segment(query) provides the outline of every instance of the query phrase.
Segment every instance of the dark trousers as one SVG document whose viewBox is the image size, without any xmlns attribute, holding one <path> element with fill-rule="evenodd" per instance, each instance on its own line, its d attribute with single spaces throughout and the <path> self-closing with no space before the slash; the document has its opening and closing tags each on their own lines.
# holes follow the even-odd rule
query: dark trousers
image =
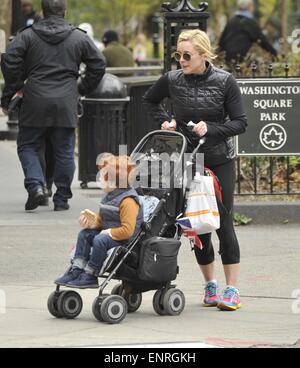
<svg viewBox="0 0 300 368">
<path fill-rule="evenodd" d="M 46 183 L 48 189 L 51 189 L 54 181 L 54 168 L 55 170 L 54 154 L 51 139 L 51 128 L 48 128 L 45 137 L 45 145 L 41 151 L 40 152 L 40 159 L 45 179 L 45 185 Z"/>
<path fill-rule="evenodd" d="M 234 192 L 235 186 L 235 160 L 225 163 L 226 164 L 210 167 L 209 167 L 217 177 L 222 190 L 223 202 L 223 206 L 219 206 L 220 214 L 221 226 L 217 233 L 220 243 L 220 254 L 222 259 L 223 265 L 240 264 L 240 249 L 234 228 L 233 217 Z M 200 235 L 200 238 L 204 247 L 202 250 L 195 248 L 195 254 L 199 265 L 208 265 L 214 262 L 215 258 L 214 250 L 211 238 L 211 234 Z"/>
<path fill-rule="evenodd" d="M 25 177 L 25 187 L 28 192 L 34 192 L 38 186 L 45 186 L 45 177 L 41 163 L 40 156 L 40 152 L 45 146 L 45 140 L 46 134 L 49 134 L 53 150 L 54 163 L 54 181 L 57 191 L 53 198 L 54 203 L 59 204 L 65 203 L 72 198 L 71 185 L 74 177 L 75 167 L 74 157 L 75 143 L 75 128 L 46 128 L 24 127 L 20 126 L 18 138 L 17 142 L 19 158 L 21 162 Z"/>
</svg>

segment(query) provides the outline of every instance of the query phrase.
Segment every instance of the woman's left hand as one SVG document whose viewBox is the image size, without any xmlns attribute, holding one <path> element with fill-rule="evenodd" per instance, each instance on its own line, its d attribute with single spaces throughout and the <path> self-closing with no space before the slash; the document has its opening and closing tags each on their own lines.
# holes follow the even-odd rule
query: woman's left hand
<svg viewBox="0 0 300 368">
<path fill-rule="evenodd" d="M 193 132 L 199 136 L 202 137 L 206 135 L 208 131 L 208 129 L 207 124 L 203 121 L 200 122 L 193 128 Z"/>
</svg>

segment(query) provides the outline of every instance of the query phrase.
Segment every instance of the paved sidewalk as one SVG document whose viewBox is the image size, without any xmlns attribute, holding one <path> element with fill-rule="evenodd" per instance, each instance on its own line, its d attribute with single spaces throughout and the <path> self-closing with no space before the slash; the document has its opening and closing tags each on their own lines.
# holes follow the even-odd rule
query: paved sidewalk
<svg viewBox="0 0 300 368">
<path fill-rule="evenodd" d="M 184 313 L 178 317 L 158 317 L 152 309 L 152 292 L 144 294 L 142 307 L 137 313 L 129 315 L 122 324 L 114 326 L 98 323 L 92 315 L 91 305 L 97 291 L 85 291 L 81 293 L 84 301 L 84 310 L 77 320 L 70 321 L 53 319 L 49 314 L 46 305 L 48 296 L 54 289 L 53 280 L 66 269 L 69 248 L 75 243 L 78 230 L 77 219 L 80 210 L 87 208 L 96 210 L 98 206 L 98 192 L 94 190 L 81 191 L 76 179 L 74 185 L 74 198 L 71 202 L 71 210 L 66 213 L 54 213 L 52 207 L 38 210 L 31 214 L 25 214 L 23 209 L 26 198 L 26 194 L 22 186 L 23 178 L 14 142 L 0 142 L 0 323 L 0 347 L 103 346 L 137 344 L 147 345 L 153 343 L 187 343 L 191 346 L 244 346 L 294 345 L 300 340 L 300 315 L 292 312 L 300 311 L 300 291 L 294 294 L 299 300 L 292 299 L 293 291 L 300 289 L 300 224 L 275 226 L 250 226 L 237 229 L 242 251 L 242 275 L 240 284 L 243 306 L 241 310 L 234 313 L 221 312 L 215 309 L 205 309 L 200 305 L 203 295 L 202 278 L 188 244 L 184 242 L 180 255 L 181 272 L 176 283 L 185 294 L 187 303 Z M 217 266 L 220 285 L 224 287 L 224 278 L 221 272 L 219 257 Z M 4 294 L 6 298 L 6 311 L 4 307 Z"/>
</svg>

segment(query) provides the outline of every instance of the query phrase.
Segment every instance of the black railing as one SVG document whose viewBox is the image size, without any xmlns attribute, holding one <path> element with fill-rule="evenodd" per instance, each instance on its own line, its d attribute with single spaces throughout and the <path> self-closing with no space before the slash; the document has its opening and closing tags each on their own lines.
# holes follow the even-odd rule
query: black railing
<svg viewBox="0 0 300 368">
<path fill-rule="evenodd" d="M 236 165 L 237 179 L 236 194 L 241 196 L 262 195 L 300 195 L 300 156 L 278 156 L 274 157 L 266 156 L 244 156 L 240 153 Z M 268 63 L 260 64 L 256 62 L 248 63 L 249 67 L 245 69 L 245 65 L 236 64 L 231 70 L 237 79 L 250 78 L 296 78 L 290 75 L 291 67 L 288 63 Z M 223 68 L 222 64 L 220 67 Z"/>
<path fill-rule="evenodd" d="M 300 195 L 300 156 L 297 164 L 292 164 L 290 156 L 282 157 L 254 157 L 238 157 L 236 167 L 237 165 L 237 179 L 236 194 L 244 196 L 255 195 Z"/>
</svg>

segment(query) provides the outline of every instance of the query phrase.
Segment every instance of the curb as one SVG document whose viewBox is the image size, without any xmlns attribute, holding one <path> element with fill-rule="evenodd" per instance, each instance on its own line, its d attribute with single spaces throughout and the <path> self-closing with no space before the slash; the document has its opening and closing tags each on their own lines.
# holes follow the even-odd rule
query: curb
<svg viewBox="0 0 300 368">
<path fill-rule="evenodd" d="M 279 202 L 270 202 L 264 203 L 260 202 L 242 203 L 235 203 L 234 211 L 238 213 L 246 216 L 252 219 L 252 224 L 262 224 L 266 225 L 283 224 L 289 223 L 296 224 L 296 223 L 300 224 L 300 200 L 292 203 L 288 203 L 281 201 Z"/>
</svg>

